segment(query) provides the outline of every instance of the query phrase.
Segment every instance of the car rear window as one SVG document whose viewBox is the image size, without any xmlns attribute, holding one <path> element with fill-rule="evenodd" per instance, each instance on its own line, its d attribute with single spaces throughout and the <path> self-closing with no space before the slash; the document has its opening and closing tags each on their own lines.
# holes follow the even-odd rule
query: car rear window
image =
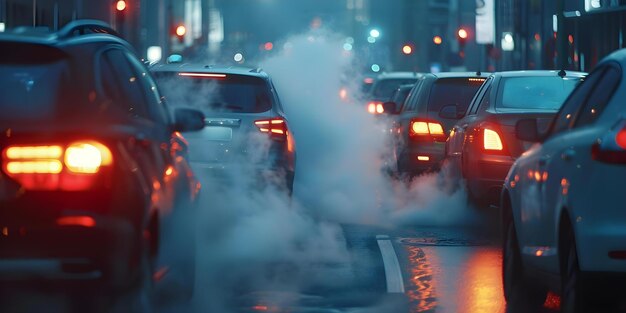
<svg viewBox="0 0 626 313">
<path fill-rule="evenodd" d="M 375 98 L 380 99 L 390 99 L 397 88 L 402 85 L 409 84 L 413 84 L 417 81 L 417 77 L 415 78 L 391 79 L 384 79 L 377 81 L 373 87 L 373 91 L 372 93 Z"/>
<path fill-rule="evenodd" d="M 557 111 L 561 106 L 564 101 L 581 79 L 577 78 L 563 78 L 556 76 L 530 77 L 514 77 L 504 78 L 500 85 L 498 98 L 502 100 L 496 103 L 496 108 L 517 109 L 531 109 Z"/>
<path fill-rule="evenodd" d="M 162 72 L 153 72 L 163 94 L 167 98 L 170 105 L 179 105 L 195 107 L 202 110 L 206 113 L 217 112 L 250 113 L 259 113 L 271 110 L 273 103 L 273 98 L 268 84 L 263 78 L 241 75 L 197 73 Z"/>
<path fill-rule="evenodd" d="M 44 62 L 28 63 L 23 60 L 16 63 L 5 60 L 0 61 L 0 109 L 3 113 L 0 119 L 5 120 L 19 121 L 38 120 L 52 118 L 60 113 L 62 107 L 74 102 L 75 93 L 71 91 L 70 77 L 67 62 L 63 58 Z"/>
<path fill-rule="evenodd" d="M 428 111 L 435 112 L 439 112 L 441 108 L 447 105 L 457 105 L 459 112 L 466 111 L 473 97 L 484 81 L 482 78 L 441 78 L 436 81 L 431 88 L 431 91 L 428 102 Z"/>
</svg>

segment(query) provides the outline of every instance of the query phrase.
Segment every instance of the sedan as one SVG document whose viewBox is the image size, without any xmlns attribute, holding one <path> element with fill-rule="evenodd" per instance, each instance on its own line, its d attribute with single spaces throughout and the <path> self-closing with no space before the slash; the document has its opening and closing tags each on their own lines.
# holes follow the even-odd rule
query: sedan
<svg viewBox="0 0 626 313">
<path fill-rule="evenodd" d="M 514 163 L 506 178 L 501 199 L 502 219 L 505 241 L 503 248 L 503 277 L 505 297 L 511 306 L 529 305 L 533 311 L 544 302 L 547 289 L 560 290 L 562 312 L 605 312 L 614 309 L 603 297 L 611 294 L 613 299 L 622 298 L 626 281 L 626 196 L 622 183 L 626 173 L 626 111 L 624 104 L 626 97 L 626 84 L 623 69 L 626 65 L 626 50 L 620 50 L 607 57 L 596 68 L 571 94 L 556 117 L 547 135 L 542 135 L 541 117 L 528 117 L 517 122 L 515 133 L 521 142 L 537 142 Z"/>
<path fill-rule="evenodd" d="M 472 101 L 464 117 L 454 126 L 446 143 L 446 157 L 450 163 L 455 176 L 461 176 L 465 179 L 469 196 L 473 202 L 483 205 L 497 203 L 504 179 L 515 159 L 531 146 L 533 142 L 516 139 L 515 134 L 515 125 L 517 121 L 527 118 L 535 118 L 540 128 L 545 130 L 565 99 L 585 74 L 580 72 L 550 71 L 512 71 L 492 74 L 484 83 Z"/>
</svg>

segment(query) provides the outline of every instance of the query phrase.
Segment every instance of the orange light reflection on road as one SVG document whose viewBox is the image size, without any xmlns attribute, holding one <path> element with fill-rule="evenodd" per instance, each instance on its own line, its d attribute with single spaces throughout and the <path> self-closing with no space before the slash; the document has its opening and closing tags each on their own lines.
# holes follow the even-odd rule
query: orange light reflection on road
<svg viewBox="0 0 626 313">
<path fill-rule="evenodd" d="M 463 282 L 463 287 L 458 289 L 463 291 L 463 298 L 460 303 L 465 302 L 465 312 L 471 313 L 490 312 L 504 312 L 505 302 L 502 292 L 501 269 L 501 254 L 499 249 L 489 248 L 479 248 L 476 252 L 472 254 L 467 262 L 468 266 L 464 272 L 465 276 L 459 279 Z"/>
<path fill-rule="evenodd" d="M 433 271 L 429 260 L 424 252 L 421 248 L 413 246 L 406 246 L 409 255 L 410 269 L 410 284 L 414 286 L 407 288 L 407 295 L 411 304 L 411 312 L 423 312 L 435 309 L 438 303 L 435 293 L 435 281 L 433 278 Z M 433 258 L 433 254 L 429 254 L 429 258 Z"/>
</svg>

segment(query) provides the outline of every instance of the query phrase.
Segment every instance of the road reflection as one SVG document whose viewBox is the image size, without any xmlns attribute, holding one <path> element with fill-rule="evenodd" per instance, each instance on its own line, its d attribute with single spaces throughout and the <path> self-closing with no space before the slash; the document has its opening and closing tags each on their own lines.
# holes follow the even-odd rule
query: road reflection
<svg viewBox="0 0 626 313">
<path fill-rule="evenodd" d="M 435 293 L 435 281 L 433 278 L 433 272 L 430 264 L 431 260 L 437 263 L 435 256 L 430 254 L 428 258 L 421 248 L 414 246 L 407 246 L 407 251 L 409 256 L 410 266 L 411 284 L 406 293 L 409 298 L 412 313 L 413 312 L 428 312 L 433 310 L 437 305 L 437 299 Z"/>
<path fill-rule="evenodd" d="M 470 254 L 464 274 L 460 280 L 465 283 L 459 285 L 459 296 L 457 301 L 462 305 L 468 313 L 492 312 L 505 312 L 506 303 L 503 297 L 501 271 L 501 252 L 499 249 L 487 248 L 480 248 Z"/>
<path fill-rule="evenodd" d="M 502 294 L 501 271 L 501 257 L 500 250 L 494 247 L 442 246 L 417 246 L 405 245 L 409 259 L 407 273 L 410 277 L 406 293 L 411 305 L 411 312 L 462 312 L 471 313 L 494 312 L 506 312 L 506 304 Z"/>
</svg>

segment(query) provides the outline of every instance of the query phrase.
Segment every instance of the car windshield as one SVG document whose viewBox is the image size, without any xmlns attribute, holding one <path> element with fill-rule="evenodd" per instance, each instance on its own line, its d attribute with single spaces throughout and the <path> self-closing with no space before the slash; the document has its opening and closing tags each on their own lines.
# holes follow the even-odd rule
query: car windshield
<svg viewBox="0 0 626 313">
<path fill-rule="evenodd" d="M 484 80 L 475 78 L 443 78 L 436 81 L 431 88 L 431 91 L 428 103 L 428 111 L 435 112 L 439 112 L 441 108 L 447 105 L 457 105 L 459 112 L 464 112 L 468 106 L 476 92 Z"/>
<path fill-rule="evenodd" d="M 418 78 L 405 78 L 401 79 L 382 79 L 374 83 L 373 89 L 372 93 L 375 98 L 379 99 L 383 99 L 385 100 L 390 99 L 394 92 L 399 86 L 407 84 L 412 84 L 416 82 Z"/>
<path fill-rule="evenodd" d="M 496 102 L 496 109 L 530 109 L 537 110 L 558 111 L 566 98 L 580 81 L 578 78 L 562 78 L 555 75 L 554 77 L 550 76 L 536 77 L 517 77 L 503 78 L 500 84 L 499 91 L 501 101 Z"/>
<path fill-rule="evenodd" d="M 250 113 L 258 113 L 270 110 L 273 102 L 268 83 L 262 78 L 240 75 L 224 75 L 218 74 L 212 77 L 201 74 L 158 71 L 153 73 L 164 96 L 168 99 L 168 103 L 175 106 L 180 105 L 194 107 L 202 110 L 206 113 L 217 112 Z"/>
</svg>

